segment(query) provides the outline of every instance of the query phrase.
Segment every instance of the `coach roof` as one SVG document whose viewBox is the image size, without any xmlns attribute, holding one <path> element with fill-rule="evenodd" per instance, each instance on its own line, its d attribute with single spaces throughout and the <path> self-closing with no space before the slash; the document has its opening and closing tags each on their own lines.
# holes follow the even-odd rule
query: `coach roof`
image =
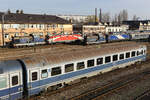
<svg viewBox="0 0 150 100">
<path fill-rule="evenodd" d="M 89 59 L 96 57 L 105 55 L 114 53 L 119 52 L 129 51 L 132 50 L 140 48 L 143 48 L 144 45 L 141 45 L 133 43 L 134 44 L 128 44 L 128 45 L 126 44 L 118 46 L 113 46 L 101 48 L 92 48 L 88 49 L 71 51 L 59 53 L 53 54 L 43 54 L 35 56 L 22 59 L 22 60 L 25 64 L 27 67 L 28 68 L 40 67 L 45 66 L 51 66 L 53 67 L 58 64 L 62 64 L 71 62 L 78 61 L 82 60 Z"/>
<path fill-rule="evenodd" d="M 13 60 L 10 60 L 6 61 L 0 61 L 0 74 L 7 73 L 12 73 L 10 72 L 15 73 L 17 71 L 18 71 L 22 70 L 21 63 L 20 65 L 19 61 Z"/>
</svg>

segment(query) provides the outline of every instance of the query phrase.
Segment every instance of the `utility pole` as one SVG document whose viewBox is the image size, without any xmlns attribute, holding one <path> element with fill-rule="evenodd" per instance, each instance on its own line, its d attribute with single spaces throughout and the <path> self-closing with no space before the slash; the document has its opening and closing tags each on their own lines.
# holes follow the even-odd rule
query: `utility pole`
<svg viewBox="0 0 150 100">
<path fill-rule="evenodd" d="M 3 48 L 5 44 L 4 41 L 4 25 L 5 21 L 4 23 L 5 18 L 5 14 L 6 13 L 2 14 L 2 44 Z"/>
</svg>

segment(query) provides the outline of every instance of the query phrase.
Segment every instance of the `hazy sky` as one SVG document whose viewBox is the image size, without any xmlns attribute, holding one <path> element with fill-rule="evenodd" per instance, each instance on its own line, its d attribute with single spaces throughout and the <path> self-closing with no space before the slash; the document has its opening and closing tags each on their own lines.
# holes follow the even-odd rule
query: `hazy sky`
<svg viewBox="0 0 150 100">
<path fill-rule="evenodd" d="M 45 14 L 43 13 L 50 14 L 70 14 L 83 15 L 94 14 L 94 8 L 102 8 L 102 11 L 105 12 L 110 12 L 112 16 L 113 15 L 123 9 L 127 9 L 129 13 L 130 18 L 135 14 L 141 18 L 150 19 L 150 12 L 149 14 L 150 6 L 150 0 L 0 0 L 0 11 L 7 11 L 7 9 L 9 9 L 14 12 L 15 12 L 16 9 L 23 9 L 24 11 L 24 13 L 40 13 Z"/>
</svg>

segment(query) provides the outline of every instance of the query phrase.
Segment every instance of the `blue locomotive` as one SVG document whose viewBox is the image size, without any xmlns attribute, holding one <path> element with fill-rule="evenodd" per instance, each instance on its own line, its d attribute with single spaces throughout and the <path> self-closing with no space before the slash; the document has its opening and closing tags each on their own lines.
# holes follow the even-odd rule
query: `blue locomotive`
<svg viewBox="0 0 150 100">
<path fill-rule="evenodd" d="M 129 65 L 139 61 L 144 61 L 146 58 L 146 53 L 147 49 L 145 45 L 140 45 L 136 43 L 129 43 L 125 44 L 119 45 L 114 45 L 107 47 L 102 48 L 94 47 L 96 48 L 91 48 L 80 51 L 76 50 L 77 51 L 68 51 L 66 54 L 65 52 L 57 54 L 41 54 L 36 56 L 24 58 L 23 59 L 15 60 L 1 61 L 0 64 L 0 99 L 5 100 L 14 100 L 22 98 L 31 96 L 32 95 L 39 94 L 40 92 L 55 88 L 56 87 L 57 88 L 63 86 L 64 84 L 68 84 L 73 81 L 84 77 L 88 77 L 99 74 L 100 72 L 102 73 L 110 71 L 116 68 L 122 68 Z"/>
</svg>

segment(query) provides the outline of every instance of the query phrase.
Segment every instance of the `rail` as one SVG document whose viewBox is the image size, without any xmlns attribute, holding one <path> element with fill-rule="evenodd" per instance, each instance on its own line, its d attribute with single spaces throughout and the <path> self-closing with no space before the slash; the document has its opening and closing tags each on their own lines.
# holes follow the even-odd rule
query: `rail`
<svg viewBox="0 0 150 100">
<path fill-rule="evenodd" d="M 70 100 L 98 100 L 103 99 L 101 98 L 113 92 L 121 89 L 125 87 L 138 80 L 140 80 L 146 77 L 150 77 L 150 73 L 148 72 L 143 72 L 137 75 L 135 75 L 131 77 L 126 79 L 118 80 L 117 82 L 113 82 L 102 87 L 97 88 L 89 91 L 80 95 L 69 99 Z"/>
</svg>

